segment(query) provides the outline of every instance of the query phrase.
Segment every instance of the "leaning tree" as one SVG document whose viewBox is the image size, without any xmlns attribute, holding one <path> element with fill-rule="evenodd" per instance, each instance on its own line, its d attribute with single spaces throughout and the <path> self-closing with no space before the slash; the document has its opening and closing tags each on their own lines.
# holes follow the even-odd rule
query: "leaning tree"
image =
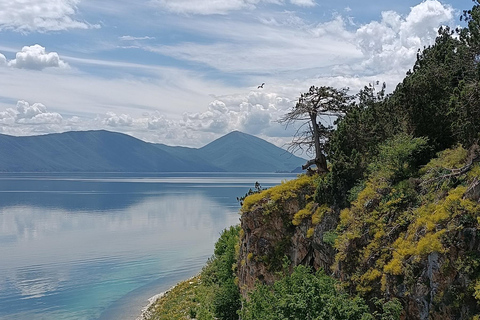
<svg viewBox="0 0 480 320">
<path fill-rule="evenodd" d="M 333 131 L 333 126 L 329 125 L 324 125 L 320 120 L 321 117 L 333 117 L 338 118 L 344 115 L 351 102 L 352 97 L 348 95 L 348 88 L 338 89 L 331 87 L 322 86 L 322 87 L 311 86 L 308 92 L 301 94 L 300 98 L 293 109 L 281 118 L 278 122 L 283 123 L 287 126 L 291 125 L 295 122 L 301 122 L 288 148 L 291 152 L 304 151 L 308 154 L 314 154 L 314 158 L 308 161 L 302 168 L 304 170 L 316 165 L 318 173 L 323 173 L 328 172 L 325 150 L 330 136 Z"/>
</svg>

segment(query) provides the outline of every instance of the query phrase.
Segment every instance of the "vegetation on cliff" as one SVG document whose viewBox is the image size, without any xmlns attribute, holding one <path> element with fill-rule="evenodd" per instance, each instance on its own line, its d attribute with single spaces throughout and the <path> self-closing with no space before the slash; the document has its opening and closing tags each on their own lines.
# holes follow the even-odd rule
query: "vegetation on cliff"
<svg viewBox="0 0 480 320">
<path fill-rule="evenodd" d="M 375 301 L 399 301 L 402 305 L 402 316 L 407 319 L 469 319 L 480 315 L 480 246 L 479 219 L 480 177 L 479 156 L 480 110 L 478 53 L 480 48 L 480 6 L 476 0 L 474 7 L 462 15 L 469 27 L 455 32 L 446 27 L 440 29 L 435 44 L 419 52 L 416 63 L 392 94 L 385 95 L 385 86 L 367 85 L 349 104 L 342 107 L 345 112 L 336 117 L 336 129 L 329 132 L 328 139 L 322 141 L 321 149 L 328 162 L 328 168 L 319 168 L 320 176 L 312 179 L 316 189 L 314 194 L 297 193 L 297 198 L 292 196 L 278 209 L 270 194 L 263 193 L 244 200 L 250 205 L 242 209 L 242 227 L 244 231 L 239 260 L 248 255 L 254 258 L 238 265 L 240 291 L 245 298 L 256 300 L 256 286 L 268 286 L 273 295 L 277 293 L 276 283 L 286 279 L 275 274 L 269 260 L 255 258 L 279 253 L 274 250 L 282 242 L 283 253 L 288 259 L 291 273 L 296 265 L 307 265 L 337 278 L 341 287 L 353 297 L 362 297 L 372 313 L 382 313 Z M 260 219 L 262 212 L 268 212 L 269 219 Z M 275 230 L 278 237 L 271 237 L 268 230 Z M 312 128 L 312 141 L 317 136 Z M 282 228 L 278 221 L 287 221 Z"/>
<path fill-rule="evenodd" d="M 240 318 L 244 320 L 260 320 L 295 319 L 309 320 L 320 319 L 332 319 L 371 320 L 376 319 L 389 320 L 398 319 L 401 311 L 401 305 L 396 301 L 377 301 L 381 306 L 382 312 L 372 314 L 363 299 L 357 296 L 353 298 L 341 290 L 334 279 L 328 276 L 321 270 L 314 273 L 308 268 L 301 265 L 294 268 L 293 273 L 283 275 L 271 286 L 259 284 L 249 295 L 242 308 L 239 312 Z"/>
<path fill-rule="evenodd" d="M 267 190 L 258 190 L 243 200 L 241 224 L 236 248 L 228 258 L 228 277 L 224 278 L 217 272 L 211 287 L 219 293 L 210 305 L 217 319 L 333 319 L 480 319 L 480 149 L 478 142 L 480 135 L 480 4 L 474 0 L 474 6 L 461 17 L 468 25 L 464 29 L 453 31 L 446 27 L 440 29 L 435 44 L 419 52 L 415 65 L 391 94 L 385 94 L 385 85 L 369 84 L 353 99 L 342 99 L 341 114 L 336 114 L 335 128 L 328 128 L 328 133 L 320 143 L 322 157 L 316 151 L 313 163 L 320 164 L 318 174 L 306 175 Z M 311 126 L 311 136 L 316 139 L 319 127 Z M 318 114 L 315 110 L 308 118 L 315 122 Z M 217 264 L 210 262 L 206 269 Z"/>
</svg>

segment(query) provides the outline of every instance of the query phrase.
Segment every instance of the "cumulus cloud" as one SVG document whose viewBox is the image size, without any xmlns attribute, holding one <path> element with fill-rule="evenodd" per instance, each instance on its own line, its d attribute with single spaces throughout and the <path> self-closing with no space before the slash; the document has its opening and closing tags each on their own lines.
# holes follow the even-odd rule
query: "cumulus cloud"
<svg viewBox="0 0 480 320">
<path fill-rule="evenodd" d="M 340 15 L 336 15 L 332 20 L 319 24 L 310 30 L 310 33 L 316 38 L 325 38 L 330 36 L 335 35 L 335 38 L 340 39 L 344 41 L 349 42 L 354 38 L 352 32 L 348 31 L 346 27 L 346 23 L 344 18 Z"/>
<path fill-rule="evenodd" d="M 0 53 L 0 66 L 6 65 L 7 64 L 7 60 L 5 56 L 4 55 Z"/>
<path fill-rule="evenodd" d="M 16 120 L 16 114 L 17 114 L 14 109 L 10 108 L 9 108 L 4 111 L 1 111 L 0 114 L 0 123 L 3 124 L 11 125 L 15 124 Z"/>
<path fill-rule="evenodd" d="M 62 68 L 68 68 L 68 64 L 60 59 L 59 55 L 55 52 L 51 52 L 47 53 L 44 47 L 37 44 L 32 46 L 24 46 L 21 51 L 16 53 L 16 58 L 8 62 L 8 65 L 12 67 L 26 69 L 37 70 L 41 70 L 45 68 L 51 67 Z"/>
<path fill-rule="evenodd" d="M 85 29 L 93 27 L 98 27 L 97 25 L 93 26 L 85 22 L 73 19 L 77 11 L 77 6 L 81 0 L 11 0 L 9 1 L 0 1 L 0 30 L 5 29 L 13 30 L 21 32 L 31 32 L 35 31 L 42 32 L 64 30 L 76 28 Z"/>
<path fill-rule="evenodd" d="M 17 102 L 16 111 L 16 123 L 33 124 L 57 124 L 62 122 L 63 118 L 59 113 L 52 112 L 48 112 L 46 107 L 40 103 L 35 103 L 32 105 L 25 101 L 22 100 Z"/>
<path fill-rule="evenodd" d="M 104 124 L 111 127 L 127 127 L 131 126 L 133 122 L 133 118 L 129 115 L 123 114 L 118 115 L 112 112 L 109 112 L 106 114 L 107 116 L 103 121 Z"/>
<path fill-rule="evenodd" d="M 60 124 L 63 120 L 62 116 L 58 113 L 53 112 L 48 112 L 46 107 L 40 103 L 35 103 L 32 105 L 25 101 L 21 100 L 16 103 L 16 108 L 9 108 L 4 111 L 0 112 L 0 124 L 12 125 L 17 124 L 31 124 L 35 125 L 48 124 Z"/>
<path fill-rule="evenodd" d="M 207 111 L 202 113 L 185 113 L 183 117 L 184 122 L 188 128 L 196 131 L 205 131 L 217 133 L 221 133 L 226 132 L 229 126 L 231 125 L 235 126 L 234 122 L 236 117 L 235 112 L 230 112 L 223 101 L 214 100 L 208 107 Z"/>
<path fill-rule="evenodd" d="M 184 124 L 183 126 L 193 131 L 206 131 L 221 134 L 227 133 L 233 130 L 238 130 L 252 134 L 258 134 L 265 133 L 273 127 L 278 127 L 276 120 L 292 106 L 293 102 L 289 99 L 273 93 L 251 92 L 247 96 L 237 95 L 231 95 L 218 98 L 209 104 L 207 111 L 200 113 L 185 113 L 183 118 Z"/>
<path fill-rule="evenodd" d="M 167 130 L 172 126 L 172 122 L 166 119 L 167 118 L 163 115 L 157 114 L 150 116 L 147 122 L 147 128 L 150 130 L 163 130 L 161 131 Z"/>
<path fill-rule="evenodd" d="M 412 66 L 415 60 L 417 50 L 423 48 L 424 45 L 428 45 L 433 43 L 436 37 L 439 26 L 448 23 L 453 19 L 454 9 L 448 5 L 444 5 L 436 0 L 427 0 L 412 8 L 409 14 L 404 18 L 392 11 L 383 12 L 381 21 L 375 21 L 360 27 L 355 34 L 355 38 L 358 46 L 363 53 L 365 58 L 359 66 L 361 69 L 373 72 L 389 70 L 405 70 Z"/>
</svg>

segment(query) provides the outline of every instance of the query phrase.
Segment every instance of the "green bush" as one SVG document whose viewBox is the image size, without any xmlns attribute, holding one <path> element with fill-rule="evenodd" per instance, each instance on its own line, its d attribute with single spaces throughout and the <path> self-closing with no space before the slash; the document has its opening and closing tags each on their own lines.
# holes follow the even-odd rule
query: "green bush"
<svg viewBox="0 0 480 320">
<path fill-rule="evenodd" d="M 256 289 L 249 294 L 249 298 L 243 302 L 243 308 L 239 313 L 243 320 L 271 320 L 294 319 L 311 320 L 334 319 L 338 320 L 349 319 L 357 319 L 361 320 L 374 319 L 399 319 L 399 313 L 394 311 L 400 309 L 398 301 L 387 304 L 390 317 L 383 317 L 384 313 L 372 315 L 363 299 L 350 297 L 336 288 L 336 282 L 321 271 L 314 273 L 308 268 L 304 266 L 297 266 L 292 274 L 284 277 L 270 286 L 258 284 Z"/>
<path fill-rule="evenodd" d="M 379 146 L 379 153 L 375 160 L 368 167 L 370 173 L 374 175 L 375 177 L 388 180 L 392 183 L 395 183 L 408 178 L 417 173 L 419 165 L 427 163 L 430 158 L 432 152 L 429 148 L 428 143 L 428 139 L 424 138 L 413 138 L 412 136 L 405 134 L 398 134 Z"/>
<path fill-rule="evenodd" d="M 235 276 L 236 257 L 235 248 L 239 240 L 239 226 L 233 226 L 228 229 L 224 230 L 220 237 L 215 245 L 214 255 L 202 272 L 206 286 L 214 292 L 212 301 L 213 311 L 216 317 L 223 320 L 231 320 L 238 319 L 237 311 L 240 307 L 240 296 L 239 289 L 234 280 Z"/>
<path fill-rule="evenodd" d="M 241 306 L 240 300 L 240 296 L 238 287 L 235 283 L 233 278 L 230 278 L 221 284 L 221 285 L 215 293 L 213 303 L 214 313 L 218 319 L 227 320 L 238 320 L 237 310 L 239 310 Z"/>
</svg>

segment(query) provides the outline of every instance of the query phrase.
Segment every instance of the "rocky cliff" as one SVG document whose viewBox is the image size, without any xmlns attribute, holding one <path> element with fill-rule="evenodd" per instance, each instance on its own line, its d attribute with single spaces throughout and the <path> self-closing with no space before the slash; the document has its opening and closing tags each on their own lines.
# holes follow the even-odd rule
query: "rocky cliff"
<svg viewBox="0 0 480 320">
<path fill-rule="evenodd" d="M 325 233 L 334 229 L 338 223 L 338 216 L 323 208 L 309 208 L 312 204 L 311 199 L 315 189 L 315 177 L 302 176 L 296 180 L 287 182 L 279 186 L 249 197 L 242 207 L 241 228 L 241 242 L 238 260 L 238 275 L 241 292 L 244 296 L 255 286 L 256 282 L 271 284 L 278 278 L 277 272 L 286 267 L 290 269 L 294 266 L 302 264 L 311 266 L 317 269 L 329 270 L 334 261 L 335 251 L 332 244 L 324 241 Z"/>
<path fill-rule="evenodd" d="M 242 208 L 240 245 L 237 274 L 241 292 L 244 298 L 257 282 L 271 284 L 280 276 L 279 272 L 301 264 L 323 269 L 341 281 L 343 287 L 353 295 L 359 295 L 369 302 L 374 298 L 388 300 L 396 298 L 401 301 L 403 308 L 402 319 L 478 319 L 480 292 L 480 207 L 479 203 L 480 183 L 480 167 L 476 162 L 475 156 L 460 148 L 445 151 L 412 176 L 398 178 L 398 168 L 382 166 L 378 172 L 371 172 L 349 206 L 340 211 L 313 201 L 316 186 L 320 177 L 302 177 L 247 198 Z"/>
</svg>

